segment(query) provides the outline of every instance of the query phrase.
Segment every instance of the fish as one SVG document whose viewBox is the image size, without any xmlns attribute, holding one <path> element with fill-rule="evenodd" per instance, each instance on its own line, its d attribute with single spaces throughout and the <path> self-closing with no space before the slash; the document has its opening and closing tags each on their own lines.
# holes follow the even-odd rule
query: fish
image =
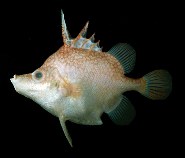
<svg viewBox="0 0 185 158">
<path fill-rule="evenodd" d="M 20 75 L 15 75 L 10 79 L 16 92 L 32 100 L 38 104 L 44 109 L 53 115 L 58 117 L 65 136 L 71 147 L 72 147 L 72 140 L 66 126 L 66 121 L 70 121 L 77 124 L 88 125 L 102 125 L 103 123 L 101 117 L 103 113 L 107 114 L 112 122 L 117 125 L 128 125 L 135 119 L 136 111 L 130 100 L 124 95 L 124 92 L 129 91 L 136 91 L 148 98 L 154 100 L 164 100 L 170 95 L 172 88 L 172 78 L 169 72 L 163 69 L 154 70 L 139 78 L 131 78 L 126 76 L 134 69 L 136 57 L 136 53 L 133 47 L 126 43 L 119 43 L 114 46 L 107 52 L 103 52 L 98 42 L 95 42 L 94 34 L 90 37 L 86 39 L 86 35 L 89 22 L 87 22 L 76 38 L 72 38 L 69 33 L 66 24 L 63 11 L 61 9 L 61 24 L 63 41 L 63 45 L 54 53 L 46 59 L 42 66 L 41 66 L 31 73 Z"/>
</svg>

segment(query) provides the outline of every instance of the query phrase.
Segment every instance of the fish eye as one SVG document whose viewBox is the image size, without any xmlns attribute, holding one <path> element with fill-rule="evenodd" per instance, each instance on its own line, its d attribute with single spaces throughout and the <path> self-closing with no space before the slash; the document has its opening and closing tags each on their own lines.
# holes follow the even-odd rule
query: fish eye
<svg viewBox="0 0 185 158">
<path fill-rule="evenodd" d="M 43 75 L 42 72 L 38 71 L 37 71 L 33 74 L 35 79 L 38 80 L 42 79 Z"/>
<path fill-rule="evenodd" d="M 35 76 L 37 79 L 41 79 L 43 75 L 42 74 L 41 72 L 37 72 L 35 75 Z"/>
</svg>

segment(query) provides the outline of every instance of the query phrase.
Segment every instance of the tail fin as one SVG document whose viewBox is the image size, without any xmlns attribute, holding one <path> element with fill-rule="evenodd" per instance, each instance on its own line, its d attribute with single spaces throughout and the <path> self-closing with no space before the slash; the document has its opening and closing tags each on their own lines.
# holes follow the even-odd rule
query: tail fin
<svg viewBox="0 0 185 158">
<path fill-rule="evenodd" d="M 144 76 L 143 75 L 142 81 L 143 81 L 141 86 L 142 86 L 140 90 L 139 91 L 140 93 L 150 99 L 155 100 L 161 100 L 166 99 L 169 95 L 171 91 L 172 87 L 172 81 L 171 76 L 168 71 L 164 70 L 155 70 L 149 73 Z"/>
</svg>

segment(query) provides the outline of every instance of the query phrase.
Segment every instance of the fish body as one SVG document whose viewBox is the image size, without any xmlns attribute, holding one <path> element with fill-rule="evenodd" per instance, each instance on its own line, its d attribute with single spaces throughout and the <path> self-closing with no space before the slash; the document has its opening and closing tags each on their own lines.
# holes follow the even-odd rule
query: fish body
<svg viewBox="0 0 185 158">
<path fill-rule="evenodd" d="M 172 85 L 170 74 L 165 70 L 155 70 L 138 79 L 134 79 L 126 77 L 126 74 L 130 72 L 134 68 L 135 60 L 135 50 L 129 45 L 125 43 L 119 43 L 107 52 L 103 52 L 98 43 L 94 43 L 94 34 L 88 39 L 84 37 L 87 31 L 88 22 L 76 38 L 74 40 L 70 37 L 66 26 L 63 12 L 61 12 L 62 22 L 62 33 L 64 45 L 61 47 L 45 61 L 43 65 L 32 73 L 21 75 L 15 75 L 11 80 L 16 91 L 21 94 L 31 99 L 36 102 L 46 110 L 55 116 L 59 118 L 62 128 L 67 139 L 72 147 L 72 141 L 65 124 L 67 120 L 80 124 L 89 125 L 102 125 L 101 115 L 106 112 L 110 118 L 115 124 L 122 125 L 127 125 L 135 118 L 135 110 L 131 103 L 123 94 L 124 92 L 134 90 L 151 99 L 157 100 L 164 99 L 170 94 Z"/>
</svg>

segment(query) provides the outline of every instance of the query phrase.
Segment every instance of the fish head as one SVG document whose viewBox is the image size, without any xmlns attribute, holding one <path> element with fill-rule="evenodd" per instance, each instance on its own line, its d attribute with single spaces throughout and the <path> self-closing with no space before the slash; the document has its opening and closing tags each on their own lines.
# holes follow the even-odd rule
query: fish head
<svg viewBox="0 0 185 158">
<path fill-rule="evenodd" d="M 48 106 L 46 105 L 52 104 L 66 96 L 67 91 L 61 82 L 59 73 L 56 68 L 53 68 L 47 67 L 47 69 L 42 67 L 36 70 L 32 73 L 21 75 L 14 75 L 14 77 L 10 79 L 16 91 L 20 94 L 26 97 L 31 99 L 39 104 L 43 106 Z"/>
</svg>

